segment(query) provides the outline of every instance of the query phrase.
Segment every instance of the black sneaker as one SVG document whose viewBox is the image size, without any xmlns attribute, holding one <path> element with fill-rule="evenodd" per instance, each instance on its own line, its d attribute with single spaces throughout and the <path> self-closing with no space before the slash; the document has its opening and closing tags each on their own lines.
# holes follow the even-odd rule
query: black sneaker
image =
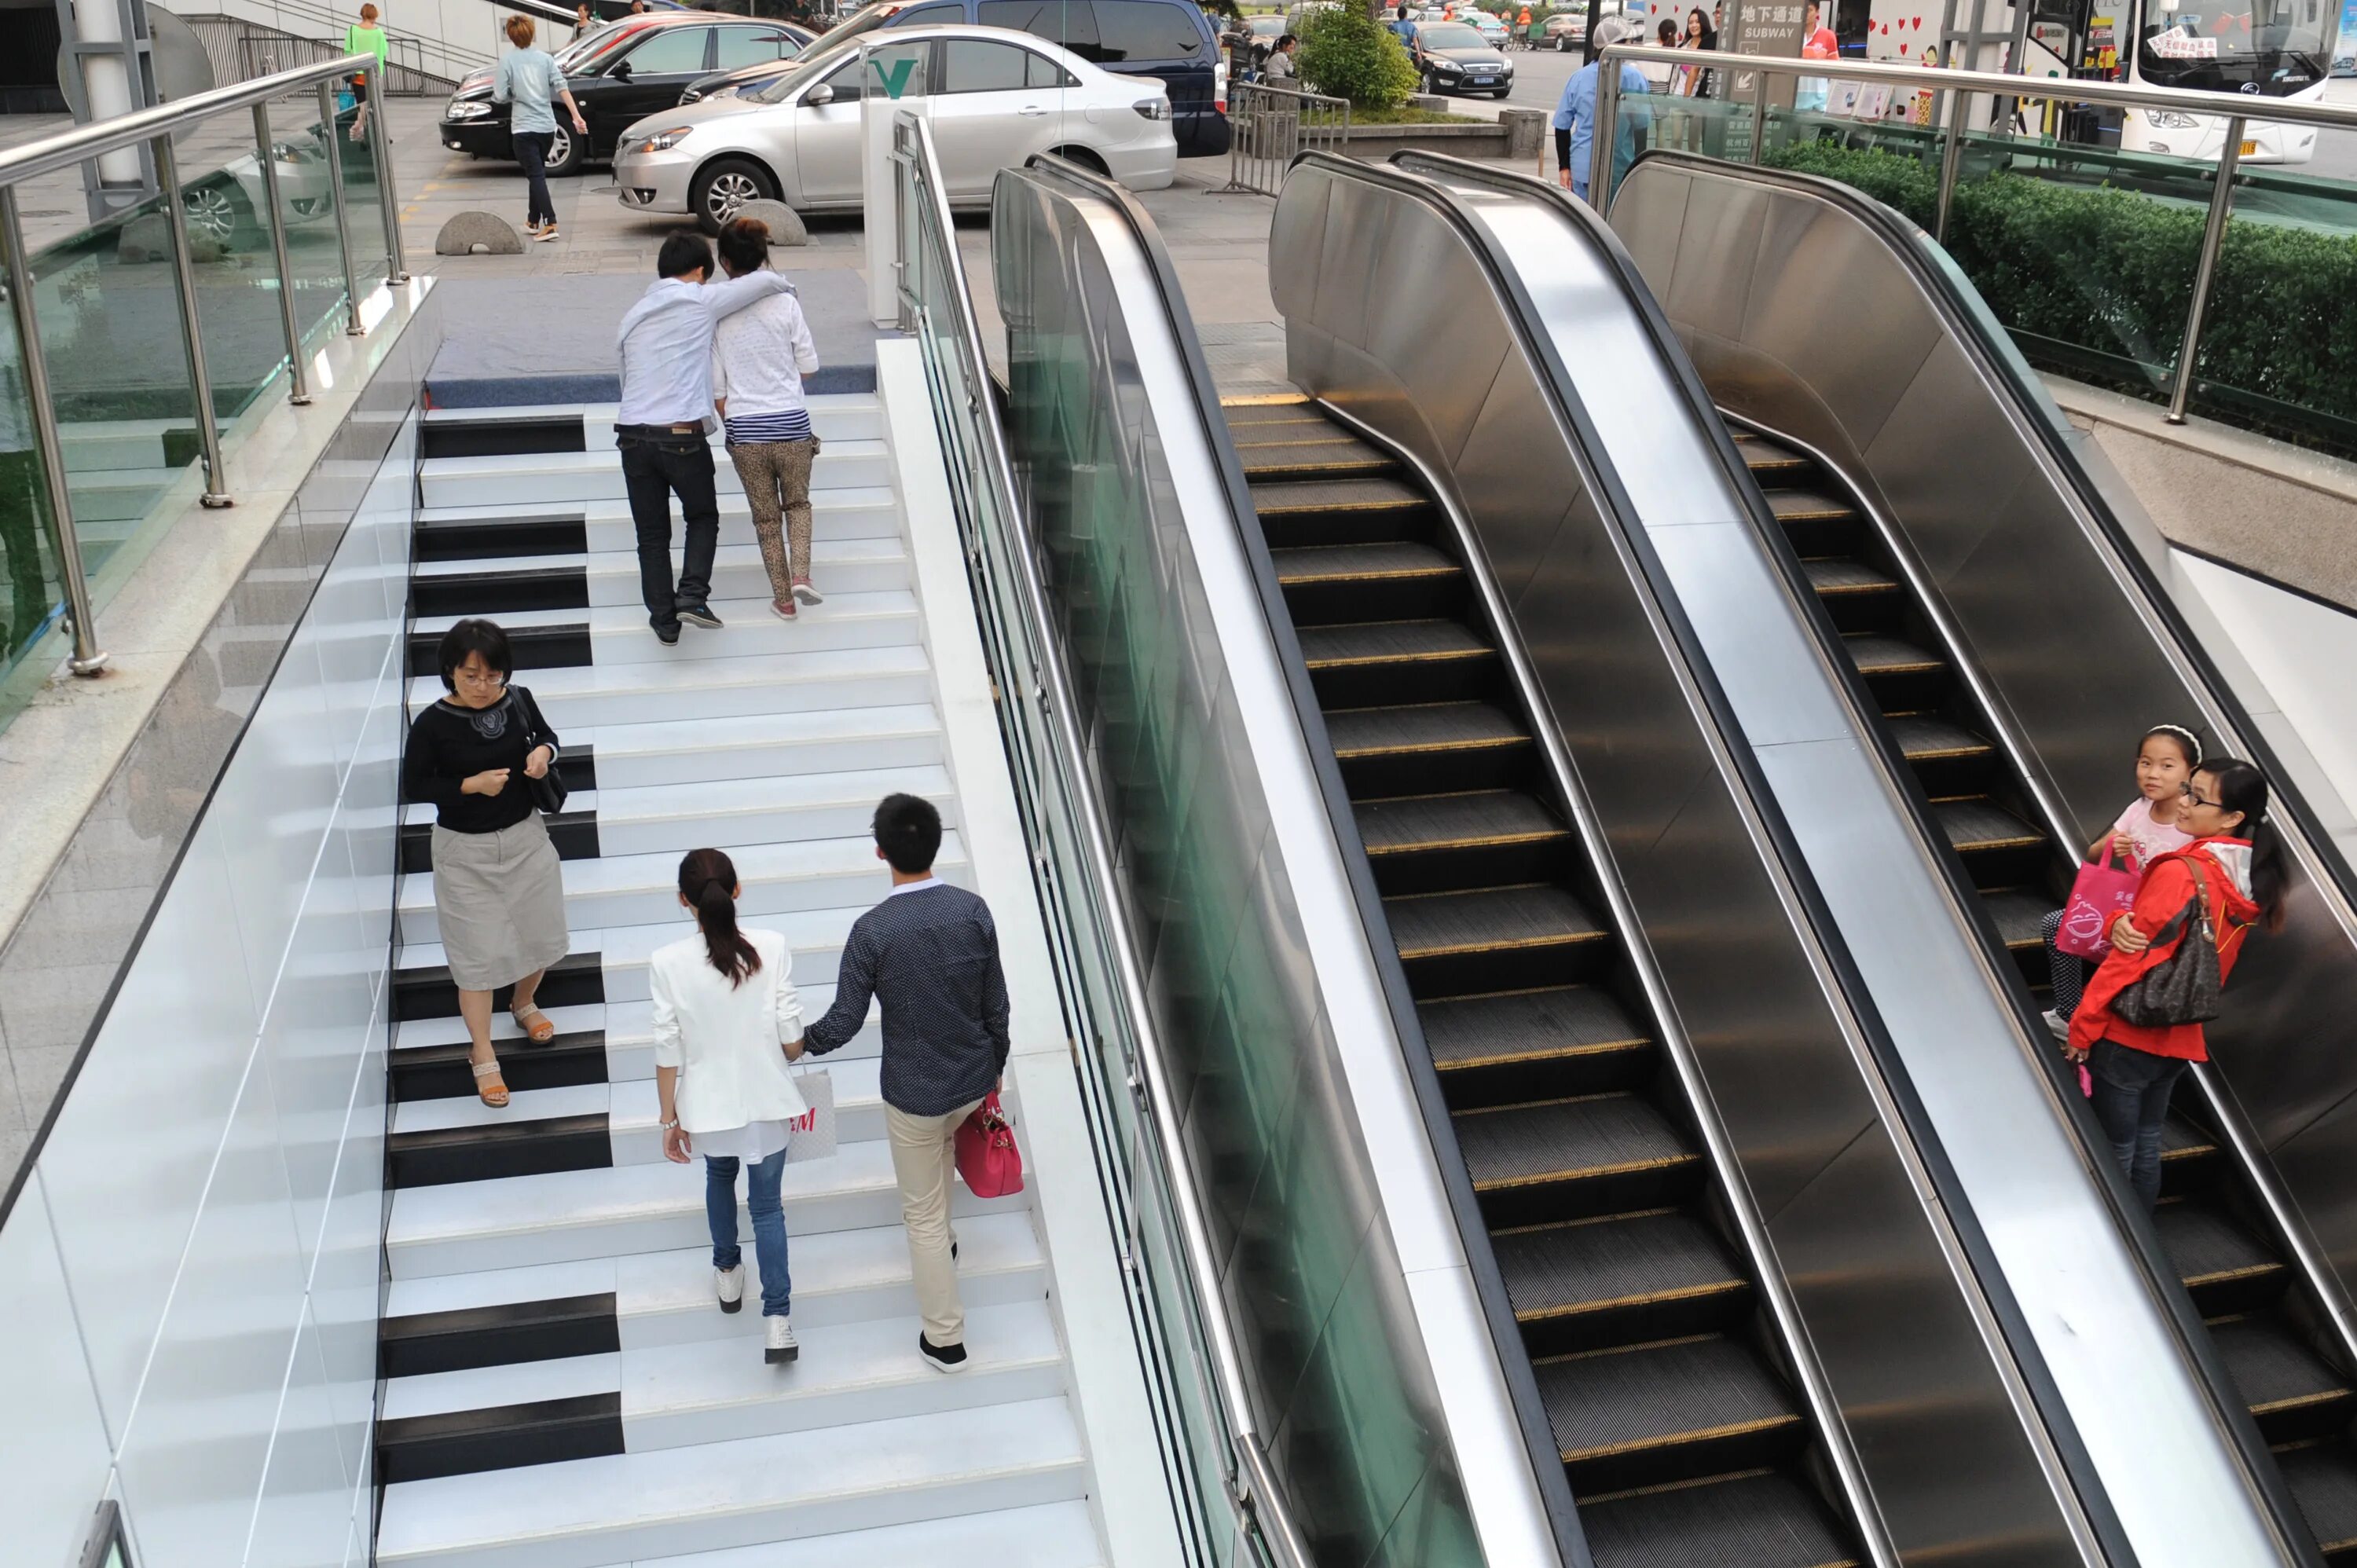
<svg viewBox="0 0 2357 1568">
<path fill-rule="evenodd" d="M 967 1350 L 963 1344 L 947 1347 L 935 1347 L 927 1340 L 920 1329 L 919 1344 L 920 1351 L 927 1362 L 936 1370 L 946 1374 L 961 1372 L 965 1369 L 969 1359 Z"/>
<path fill-rule="evenodd" d="M 681 628 L 676 623 L 669 626 L 652 625 L 651 628 L 660 642 L 666 646 L 677 646 L 681 636 Z"/>
<path fill-rule="evenodd" d="M 700 604 L 693 606 L 678 606 L 675 612 L 682 621 L 705 629 L 720 630 L 725 624 L 706 605 Z"/>
</svg>

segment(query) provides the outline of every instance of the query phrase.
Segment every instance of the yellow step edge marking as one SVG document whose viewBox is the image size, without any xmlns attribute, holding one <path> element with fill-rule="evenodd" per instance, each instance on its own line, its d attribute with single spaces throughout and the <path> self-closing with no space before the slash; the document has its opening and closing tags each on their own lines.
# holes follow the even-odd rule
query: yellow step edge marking
<svg viewBox="0 0 2357 1568">
<path fill-rule="evenodd" d="M 2248 1408 L 2255 1417 L 2292 1410 L 2313 1407 L 2352 1398 L 2352 1390 L 2345 1388 L 2336 1388 L 2316 1393 L 2295 1396 L 2287 1399 L 2254 1403 Z"/>
<path fill-rule="evenodd" d="M 1532 744 L 1528 735 L 1440 742 L 1405 744 L 1335 749 L 1338 760 L 1385 756 L 1408 756 L 1467 750 L 1491 749 Z"/>
<path fill-rule="evenodd" d="M 1606 940 L 1607 933 L 1599 930 L 1548 936 L 1477 941 L 1438 947 L 1412 949 L 1403 946 L 1396 950 L 1403 961 L 1420 960 L 1437 957 L 1507 951 L 1567 945 Z"/>
<path fill-rule="evenodd" d="M 1490 1178 L 1474 1182 L 1476 1194 L 1494 1192 L 1570 1180 L 1585 1180 L 1617 1175 L 1664 1169 L 1698 1163 L 1701 1156 L 1697 1154 L 1682 1154 L 1676 1155 L 1590 1166 L 1570 1167 L 1528 1176 Z"/>
<path fill-rule="evenodd" d="M 1222 408 L 1240 407 L 1263 407 L 1307 404 L 1310 401 L 1307 394 L 1296 392 L 1281 393 L 1241 394 L 1223 396 L 1219 403 Z"/>
<path fill-rule="evenodd" d="M 2238 1279 L 2255 1278 L 2281 1272 L 2285 1265 L 2279 1262 L 2271 1261 L 2264 1263 L 2184 1276 L 2181 1283 L 2189 1289 L 2196 1286 L 2218 1283 Z"/>
<path fill-rule="evenodd" d="M 1416 652 L 1341 656 L 1304 660 L 1306 664 L 1312 671 L 1327 670 L 1381 664 L 1417 662 L 1494 657 L 1497 650 L 1491 648 L 1475 648 Z"/>
<path fill-rule="evenodd" d="M 1541 1322 L 1620 1308 L 1692 1299 L 1749 1289 L 1748 1281 L 1738 1278 L 1702 1284 L 1578 1303 L 1515 1313 L 1517 1322 Z"/>
<path fill-rule="evenodd" d="M 1649 1037 L 1636 1036 L 1631 1038 L 1572 1046 L 1550 1047 L 1539 1050 L 1434 1061 L 1436 1069 L 1443 1074 L 1481 1068 L 1626 1052 L 1650 1047 L 1652 1043 Z"/>
<path fill-rule="evenodd" d="M 1364 847 L 1371 856 L 1468 849 L 1533 843 L 1568 838 L 1571 834 L 1566 827 L 1483 837 L 1438 840 L 1423 840 L 1379 844 L 1369 843 Z"/>
<path fill-rule="evenodd" d="M 1796 1414 L 1786 1414 L 1580 1449 L 1564 1449 L 1561 1455 L 1566 1464 L 1668 1448 L 1765 1432 L 1799 1424 L 1801 1418 Z"/>
</svg>

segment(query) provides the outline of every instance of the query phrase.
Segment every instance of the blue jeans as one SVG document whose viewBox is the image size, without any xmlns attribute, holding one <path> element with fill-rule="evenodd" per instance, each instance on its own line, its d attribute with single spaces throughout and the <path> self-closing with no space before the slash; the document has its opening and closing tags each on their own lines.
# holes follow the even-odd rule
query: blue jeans
<svg viewBox="0 0 2357 1568">
<path fill-rule="evenodd" d="M 2088 1062 L 2093 1085 L 2092 1108 L 2132 1189 L 2148 1210 L 2156 1205 L 2160 1187 L 2160 1148 L 2162 1133 L 2174 1087 L 2188 1067 L 2188 1061 L 2134 1049 L 2109 1040 L 2099 1040 L 2093 1048 Z"/>
<path fill-rule="evenodd" d="M 764 1316 L 790 1316 L 791 1305 L 788 1240 L 782 1212 L 780 1184 L 786 1152 L 782 1150 L 751 1165 L 748 1174 L 748 1205 L 752 1220 Z M 723 1271 L 737 1267 L 741 1262 L 736 1219 L 736 1181 L 741 1161 L 734 1156 L 706 1156 L 706 1208 L 714 1251 L 714 1268 Z"/>
</svg>

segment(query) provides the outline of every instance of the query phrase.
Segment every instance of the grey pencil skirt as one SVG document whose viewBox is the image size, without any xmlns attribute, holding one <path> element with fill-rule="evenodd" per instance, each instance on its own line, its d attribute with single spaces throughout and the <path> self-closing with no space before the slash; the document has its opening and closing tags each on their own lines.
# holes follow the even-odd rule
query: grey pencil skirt
<svg viewBox="0 0 2357 1568">
<path fill-rule="evenodd" d="M 554 964 L 569 950 L 559 858 L 537 809 L 519 823 L 491 833 L 458 833 L 436 824 L 431 841 L 438 929 L 455 985 L 461 990 L 491 992 Z"/>
</svg>

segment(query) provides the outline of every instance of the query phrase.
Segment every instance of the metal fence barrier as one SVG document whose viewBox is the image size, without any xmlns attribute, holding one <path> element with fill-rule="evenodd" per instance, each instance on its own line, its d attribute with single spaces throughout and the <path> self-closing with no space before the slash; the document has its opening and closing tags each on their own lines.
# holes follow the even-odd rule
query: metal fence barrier
<svg viewBox="0 0 2357 1568">
<path fill-rule="evenodd" d="M 77 127 L 0 153 L 0 248 L 5 248 L 4 275 L 15 320 L 71 640 L 68 669 L 76 675 L 97 675 L 109 658 L 99 644 L 67 479 L 67 469 L 37 310 L 31 256 L 23 239 L 18 185 L 119 148 L 146 145 L 154 159 L 190 381 L 193 412 L 204 476 L 201 505 L 231 505 L 206 356 L 174 136 L 212 118 L 250 110 L 260 174 L 264 184 L 264 223 L 271 236 L 287 359 L 289 401 L 299 405 L 311 401 L 304 367 L 303 328 L 296 316 L 268 102 L 306 90 L 316 91 L 321 124 L 334 136 L 336 83 L 357 74 L 376 81 L 381 66 L 373 54 L 352 54 Z M 388 133 L 368 135 L 388 255 L 386 282 L 407 281 Z M 339 240 L 349 335 L 363 334 L 361 305 L 366 292 L 354 254 L 340 175 L 332 166 L 327 186 Z"/>
<path fill-rule="evenodd" d="M 1277 195 L 1295 156 L 1305 151 L 1325 151 L 1344 156 L 1351 124 L 1351 104 L 1344 99 L 1260 83 L 1240 83 L 1229 89 L 1228 115 L 1231 127 L 1231 179 L 1222 191 Z"/>
<path fill-rule="evenodd" d="M 2260 98 L 2252 95 L 1872 62 L 1743 56 L 1741 67 L 1753 74 L 1749 162 L 1759 163 L 1768 142 L 1768 85 L 1771 76 L 1805 77 L 1932 91 L 1946 101 L 1933 111 L 1932 123 L 1943 127 L 1933 237 L 1943 242 L 1973 96 L 2099 107 L 2158 109 L 2222 121 L 2225 124 L 2183 337 L 2167 407 L 2168 423 L 2183 424 L 2193 385 L 2199 343 L 2232 204 L 2244 134 L 2252 122 L 2357 130 L 2357 106 Z M 1616 172 L 1615 134 L 1595 136 L 1589 184 L 1596 209 L 1608 212 Z M 1615 44 L 1602 51 L 1608 58 L 1638 65 L 1683 63 L 1685 53 L 1652 46 Z M 1597 124 L 1615 125 L 1621 97 L 1617 71 L 1601 71 L 1598 77 Z"/>
</svg>

